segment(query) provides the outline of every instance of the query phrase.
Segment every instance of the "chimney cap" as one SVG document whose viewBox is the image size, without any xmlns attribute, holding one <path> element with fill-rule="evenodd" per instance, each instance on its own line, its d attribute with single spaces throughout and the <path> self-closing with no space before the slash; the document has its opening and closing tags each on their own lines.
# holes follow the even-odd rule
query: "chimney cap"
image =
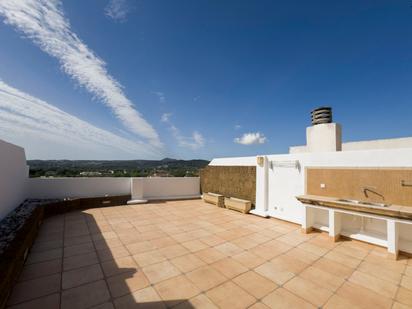
<svg viewBox="0 0 412 309">
<path fill-rule="evenodd" d="M 312 110 L 311 113 L 312 126 L 313 125 L 328 123 L 331 123 L 332 121 L 332 109 L 331 107 L 323 106 Z"/>
</svg>

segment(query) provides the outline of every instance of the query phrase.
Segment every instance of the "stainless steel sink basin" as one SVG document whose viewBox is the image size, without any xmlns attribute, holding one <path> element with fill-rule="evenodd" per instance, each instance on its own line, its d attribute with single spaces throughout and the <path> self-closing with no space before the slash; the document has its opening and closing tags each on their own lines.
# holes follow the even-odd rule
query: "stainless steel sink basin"
<svg viewBox="0 0 412 309">
<path fill-rule="evenodd" d="M 366 202 L 357 200 L 347 199 L 338 199 L 337 201 L 341 202 L 352 203 L 362 205 L 372 206 L 381 207 L 388 207 L 391 205 L 383 203 L 370 202 Z"/>
</svg>

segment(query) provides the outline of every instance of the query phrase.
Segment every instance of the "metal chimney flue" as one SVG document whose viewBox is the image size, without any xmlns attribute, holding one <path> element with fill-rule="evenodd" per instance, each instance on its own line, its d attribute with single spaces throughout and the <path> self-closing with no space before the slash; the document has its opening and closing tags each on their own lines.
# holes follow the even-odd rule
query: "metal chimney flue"
<svg viewBox="0 0 412 309">
<path fill-rule="evenodd" d="M 332 108 L 330 107 L 319 107 L 311 111 L 311 121 L 313 126 L 315 125 L 328 123 L 332 123 Z"/>
</svg>

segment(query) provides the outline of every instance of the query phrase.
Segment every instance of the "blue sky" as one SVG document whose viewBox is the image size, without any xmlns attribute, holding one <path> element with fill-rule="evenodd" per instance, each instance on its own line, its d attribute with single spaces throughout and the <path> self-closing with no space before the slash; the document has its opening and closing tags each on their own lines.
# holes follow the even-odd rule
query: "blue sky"
<svg viewBox="0 0 412 309">
<path fill-rule="evenodd" d="M 287 152 L 289 146 L 305 144 L 305 127 L 310 124 L 310 110 L 317 106 L 328 105 L 333 107 L 335 120 L 343 125 L 343 141 L 411 136 L 412 91 L 412 9 L 408 1 L 287 1 L 123 0 L 80 1 L 36 0 L 2 0 L 0 7 L 0 138 L 25 147 L 27 157 L 33 159 L 95 159 L 206 158 Z"/>
</svg>

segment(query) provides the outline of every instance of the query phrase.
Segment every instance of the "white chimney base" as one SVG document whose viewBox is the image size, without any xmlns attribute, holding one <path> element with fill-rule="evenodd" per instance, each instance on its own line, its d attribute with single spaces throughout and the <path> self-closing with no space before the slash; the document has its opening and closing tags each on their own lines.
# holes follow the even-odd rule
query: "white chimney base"
<svg viewBox="0 0 412 309">
<path fill-rule="evenodd" d="M 307 152 L 334 152 L 342 150 L 342 137 L 341 126 L 336 123 L 327 123 L 325 124 L 320 124 L 309 127 L 308 126 L 306 130 L 307 142 Z"/>
</svg>

